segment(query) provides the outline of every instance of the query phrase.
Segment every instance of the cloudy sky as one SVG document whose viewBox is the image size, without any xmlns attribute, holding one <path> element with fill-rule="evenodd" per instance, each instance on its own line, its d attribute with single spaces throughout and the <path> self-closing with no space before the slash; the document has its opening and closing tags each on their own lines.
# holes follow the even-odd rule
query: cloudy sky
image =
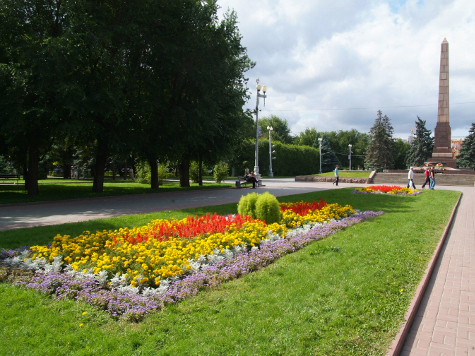
<svg viewBox="0 0 475 356">
<path fill-rule="evenodd" d="M 256 62 L 256 67 L 247 73 L 251 97 L 246 107 L 255 108 L 256 78 L 267 87 L 266 107 L 260 102 L 260 117 L 273 114 L 287 120 L 293 135 L 313 126 L 319 131 L 333 131 L 355 129 L 361 132 L 369 132 L 379 109 L 390 118 L 397 137 L 408 138 L 418 116 L 426 122 L 426 127 L 433 132 L 437 122 L 438 92 L 441 43 L 445 37 L 449 43 L 450 89 L 450 122 L 453 137 L 464 137 L 475 120 L 475 1 L 471 0 L 225 0 L 218 0 L 221 10 L 234 9 L 237 13 L 243 46 L 247 47 L 249 57 Z"/>
</svg>

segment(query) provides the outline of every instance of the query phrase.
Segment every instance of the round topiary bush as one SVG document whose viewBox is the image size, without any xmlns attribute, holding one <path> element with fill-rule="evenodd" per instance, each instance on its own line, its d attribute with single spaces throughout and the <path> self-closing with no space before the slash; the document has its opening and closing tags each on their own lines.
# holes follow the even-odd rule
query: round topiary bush
<svg viewBox="0 0 475 356">
<path fill-rule="evenodd" d="M 251 193 L 244 196 L 242 196 L 238 204 L 238 214 L 243 215 L 249 216 L 255 219 L 256 217 L 256 203 L 259 196 L 259 195 L 255 193 Z"/>
<path fill-rule="evenodd" d="M 267 224 L 278 223 L 281 219 L 281 213 L 278 201 L 276 197 L 266 191 L 264 194 L 258 196 L 255 206 L 255 210 L 256 218 L 262 220 L 266 221 Z"/>
</svg>

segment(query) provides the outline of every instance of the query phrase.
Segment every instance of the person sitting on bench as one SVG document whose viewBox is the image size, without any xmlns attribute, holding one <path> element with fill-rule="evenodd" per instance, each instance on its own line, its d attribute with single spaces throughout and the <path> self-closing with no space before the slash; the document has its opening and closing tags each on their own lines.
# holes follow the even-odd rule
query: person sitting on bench
<svg viewBox="0 0 475 356">
<path fill-rule="evenodd" d="M 246 165 L 245 170 L 244 178 L 247 182 L 248 181 L 250 173 L 248 168 Z"/>
<path fill-rule="evenodd" d="M 256 183 L 258 183 L 258 181 L 254 173 L 255 172 L 251 172 L 247 180 L 247 182 L 251 182 L 253 186 L 252 188 L 256 188 Z"/>
</svg>

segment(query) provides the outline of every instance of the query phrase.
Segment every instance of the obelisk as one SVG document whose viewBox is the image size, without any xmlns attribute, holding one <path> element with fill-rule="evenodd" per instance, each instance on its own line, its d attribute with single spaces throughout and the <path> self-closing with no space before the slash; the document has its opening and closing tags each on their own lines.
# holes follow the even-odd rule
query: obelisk
<svg viewBox="0 0 475 356">
<path fill-rule="evenodd" d="M 445 37 L 441 45 L 440 69 L 439 82 L 438 118 L 434 134 L 435 139 L 433 152 L 431 162 L 435 164 L 442 163 L 448 167 L 456 168 L 456 161 L 453 157 L 451 145 L 451 129 L 449 119 L 449 45 Z"/>
</svg>

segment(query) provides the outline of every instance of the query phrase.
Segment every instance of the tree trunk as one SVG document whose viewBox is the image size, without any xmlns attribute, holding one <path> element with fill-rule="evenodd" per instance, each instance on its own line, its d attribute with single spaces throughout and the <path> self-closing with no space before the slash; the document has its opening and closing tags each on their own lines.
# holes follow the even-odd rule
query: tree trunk
<svg viewBox="0 0 475 356">
<path fill-rule="evenodd" d="M 202 159 L 200 154 L 199 161 L 199 165 L 198 180 L 199 186 L 202 186 L 203 185 L 202 172 Z"/>
<path fill-rule="evenodd" d="M 103 192 L 104 178 L 104 171 L 106 166 L 108 154 L 107 156 L 107 144 L 101 140 L 98 140 L 98 145 L 96 155 L 96 163 L 95 172 L 92 191 L 98 193 Z"/>
<path fill-rule="evenodd" d="M 159 187 L 158 167 L 157 159 L 154 156 L 153 158 L 149 158 L 148 161 L 150 166 L 151 172 L 151 189 L 158 189 Z"/>
<path fill-rule="evenodd" d="M 115 159 L 112 163 L 112 178 L 115 182 L 116 178 L 116 172 Z"/>
<path fill-rule="evenodd" d="M 39 148 L 34 145 L 29 147 L 28 164 L 28 172 L 25 185 L 27 186 L 28 195 L 39 195 L 38 177 L 39 169 L 39 163 L 40 159 Z"/>
<path fill-rule="evenodd" d="M 63 169 L 63 178 L 66 179 L 70 179 L 71 177 L 71 165 L 63 161 L 62 167 Z"/>
<path fill-rule="evenodd" d="M 180 162 L 179 166 L 180 170 L 180 187 L 190 187 L 189 176 L 189 170 L 190 164 L 189 159 L 184 159 Z"/>
<path fill-rule="evenodd" d="M 22 164 L 23 166 L 23 178 L 25 182 L 25 190 L 28 190 L 28 164 L 26 156 L 25 159 Z"/>
</svg>

